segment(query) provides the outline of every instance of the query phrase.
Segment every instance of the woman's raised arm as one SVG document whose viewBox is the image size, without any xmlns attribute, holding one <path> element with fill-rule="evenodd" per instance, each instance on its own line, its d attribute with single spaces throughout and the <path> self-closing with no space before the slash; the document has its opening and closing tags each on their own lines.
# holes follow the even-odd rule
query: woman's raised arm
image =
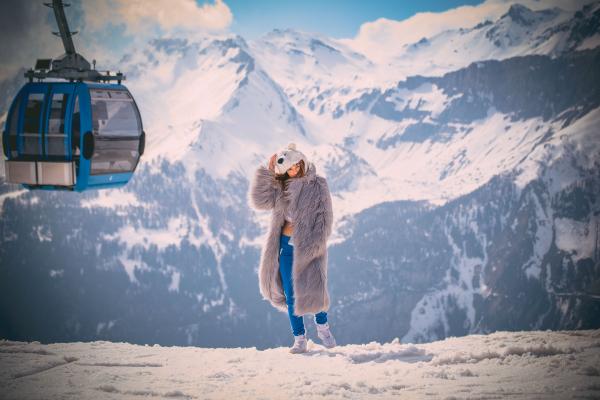
<svg viewBox="0 0 600 400">
<path fill-rule="evenodd" d="M 268 168 L 262 165 L 257 168 L 253 178 L 250 183 L 250 189 L 248 193 L 248 202 L 250 207 L 261 210 L 268 210 L 273 208 L 275 204 L 275 201 L 282 189 L 280 183 L 275 179 L 274 164 L 275 153 L 270 159 Z"/>
</svg>

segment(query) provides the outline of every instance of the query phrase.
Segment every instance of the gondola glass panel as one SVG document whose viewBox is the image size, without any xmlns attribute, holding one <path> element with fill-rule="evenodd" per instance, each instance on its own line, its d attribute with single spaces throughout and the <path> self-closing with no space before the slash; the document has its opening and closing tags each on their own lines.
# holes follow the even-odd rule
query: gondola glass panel
<svg viewBox="0 0 600 400">
<path fill-rule="evenodd" d="M 132 98 L 126 91 L 94 89 L 90 91 L 92 106 L 92 123 L 95 142 L 94 149 L 94 154 L 91 161 L 91 175 L 131 172 L 134 170 L 139 159 L 139 140 L 141 132 L 141 125 L 138 112 Z"/>
<path fill-rule="evenodd" d="M 81 116 L 79 102 L 79 96 L 76 96 L 74 106 L 71 123 L 72 123 L 71 134 L 72 134 L 71 141 L 72 150 L 72 154 L 76 157 L 80 155 L 80 148 Z"/>
<path fill-rule="evenodd" d="M 52 97 L 50 114 L 48 123 L 47 140 L 47 155 L 50 156 L 66 157 L 68 155 L 67 146 L 67 136 L 65 132 L 65 119 L 69 95 L 64 93 L 54 93 Z"/>
<path fill-rule="evenodd" d="M 42 156 L 41 135 L 41 130 L 40 132 L 44 95 L 41 93 L 30 93 L 27 100 L 24 113 L 22 141 L 20 154 L 27 156 Z"/>
<path fill-rule="evenodd" d="M 20 109 L 21 102 L 21 98 L 22 97 L 18 96 L 15 101 L 12 113 L 9 119 L 9 136 L 8 149 L 10 149 L 10 158 L 14 159 L 18 157 L 18 129 Z"/>
</svg>

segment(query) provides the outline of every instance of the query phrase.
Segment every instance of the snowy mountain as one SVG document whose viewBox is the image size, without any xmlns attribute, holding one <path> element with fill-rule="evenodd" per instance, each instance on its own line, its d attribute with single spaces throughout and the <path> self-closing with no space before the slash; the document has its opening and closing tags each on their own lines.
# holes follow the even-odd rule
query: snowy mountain
<svg viewBox="0 0 600 400">
<path fill-rule="evenodd" d="M 600 2 L 575 11 L 552 8 L 535 10 L 509 3 L 496 20 L 483 20 L 474 27 L 450 29 L 405 46 L 386 45 L 392 52 L 382 61 L 357 50 L 356 43 L 290 30 L 277 30 L 251 43 L 234 34 L 194 38 L 156 38 L 126 56 L 121 64 L 141 110 L 149 140 L 144 158 L 132 181 L 123 189 L 80 194 L 25 191 L 14 185 L 0 184 L 0 260 L 0 336 L 12 339 L 51 341 L 105 340 L 182 345 L 270 347 L 288 342 L 288 319 L 259 298 L 256 270 L 270 214 L 250 210 L 245 199 L 252 170 L 291 140 L 316 164 L 318 173 L 327 177 L 333 196 L 335 228 L 329 245 L 331 320 L 343 342 L 388 341 L 396 337 L 416 342 L 494 330 L 598 328 L 600 290 L 600 202 L 599 118 Z M 13 81 L 1 83 L 0 89 L 14 87 Z"/>
<path fill-rule="evenodd" d="M 262 155 L 264 143 L 291 140 L 297 136 L 306 136 L 302 118 L 291 105 L 279 86 L 263 71 L 257 68 L 254 57 L 250 55 L 246 42 L 239 35 L 191 43 L 186 39 L 156 39 L 150 42 L 148 48 L 133 54 L 126 59 L 125 67 L 135 72 L 131 87 L 141 99 L 142 113 L 148 116 L 146 123 L 152 135 L 148 145 L 148 158 L 162 157 L 172 162 L 184 160 L 191 177 L 197 169 L 203 169 L 213 176 L 223 178 L 233 171 L 243 172 L 245 167 L 256 163 L 258 154 Z"/>
<path fill-rule="evenodd" d="M 378 397 L 418 399 L 429 398 L 496 398 L 533 399 L 597 398 L 600 388 L 599 364 L 600 360 L 600 330 L 585 331 L 531 332 L 498 332 L 488 335 L 473 335 L 425 344 L 402 343 L 397 339 L 384 343 L 349 344 L 328 349 L 309 340 L 309 352 L 294 356 L 282 347 L 260 351 L 255 348 L 215 348 L 146 346 L 98 341 L 83 343 L 57 343 L 44 345 L 37 342 L 0 341 L 0 383 L 3 388 L 3 399 L 65 398 L 92 399 L 111 397 L 122 398 L 154 397 L 183 399 L 200 398 L 321 398 L 325 399 Z"/>
<path fill-rule="evenodd" d="M 598 31 L 598 21 L 600 17 L 600 6 L 596 2 L 582 6 L 578 11 L 564 10 L 559 7 L 534 10 L 517 3 L 503 5 L 505 9 L 497 19 L 486 19 L 470 26 L 444 30 L 429 37 L 423 37 L 413 42 L 403 43 L 403 37 L 397 38 L 402 45 L 396 46 L 388 46 L 390 39 L 387 35 L 375 35 L 368 44 L 371 49 L 363 49 L 370 53 L 378 52 L 379 66 L 384 69 L 378 74 L 384 82 L 386 77 L 395 76 L 403 77 L 420 74 L 427 75 L 438 75 L 465 67 L 476 61 L 494 59 L 499 60 L 531 54 L 539 54 L 556 56 L 568 51 L 581 50 L 597 47 L 600 42 L 600 35 Z M 343 44 L 355 49 L 364 47 L 363 43 L 350 40 L 341 40 Z M 463 15 L 453 16 L 458 19 L 467 19 L 469 10 L 464 10 Z M 569 3 L 563 2 L 562 6 L 569 6 Z M 538 7 L 543 4 L 537 2 Z"/>
</svg>

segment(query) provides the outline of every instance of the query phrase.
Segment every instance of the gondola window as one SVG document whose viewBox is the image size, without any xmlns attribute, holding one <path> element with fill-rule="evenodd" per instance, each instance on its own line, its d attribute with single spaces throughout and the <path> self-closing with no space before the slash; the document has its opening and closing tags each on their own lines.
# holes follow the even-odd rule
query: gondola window
<svg viewBox="0 0 600 400">
<path fill-rule="evenodd" d="M 19 96 L 15 102 L 9 121 L 9 147 L 11 155 L 9 156 L 12 158 L 18 157 L 18 149 L 17 145 L 18 141 L 18 131 L 19 115 L 21 102 L 21 98 Z"/>
<path fill-rule="evenodd" d="M 135 169 L 139 156 L 138 150 L 141 131 L 141 125 L 133 100 L 127 92 L 115 90 L 91 90 L 93 131 L 95 139 L 94 154 L 92 158 L 91 175 L 111 173 L 130 172 Z"/>
<path fill-rule="evenodd" d="M 40 122 L 43 103 L 44 98 L 44 94 L 40 93 L 30 93 L 27 101 L 24 115 L 23 138 L 23 147 L 22 154 L 27 155 L 42 155 L 41 149 L 40 130 Z"/>
<path fill-rule="evenodd" d="M 49 122 L 47 135 L 48 139 L 48 147 L 47 154 L 51 156 L 65 156 L 68 154 L 66 144 L 65 121 L 65 117 L 69 94 L 55 93 L 52 98 Z"/>
</svg>

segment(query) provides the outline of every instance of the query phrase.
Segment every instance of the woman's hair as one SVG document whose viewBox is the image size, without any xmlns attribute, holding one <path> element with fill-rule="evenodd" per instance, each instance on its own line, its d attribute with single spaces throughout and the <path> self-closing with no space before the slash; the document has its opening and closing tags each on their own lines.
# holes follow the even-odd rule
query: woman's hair
<svg viewBox="0 0 600 400">
<path fill-rule="evenodd" d="M 290 177 L 287 172 L 287 170 L 284 174 L 280 175 L 276 175 L 276 179 L 280 181 L 281 184 L 283 189 L 285 189 L 288 178 L 289 179 L 299 178 L 304 176 L 305 174 L 305 165 L 304 160 L 300 160 L 298 163 L 300 167 L 299 171 L 298 172 L 294 177 Z"/>
</svg>

